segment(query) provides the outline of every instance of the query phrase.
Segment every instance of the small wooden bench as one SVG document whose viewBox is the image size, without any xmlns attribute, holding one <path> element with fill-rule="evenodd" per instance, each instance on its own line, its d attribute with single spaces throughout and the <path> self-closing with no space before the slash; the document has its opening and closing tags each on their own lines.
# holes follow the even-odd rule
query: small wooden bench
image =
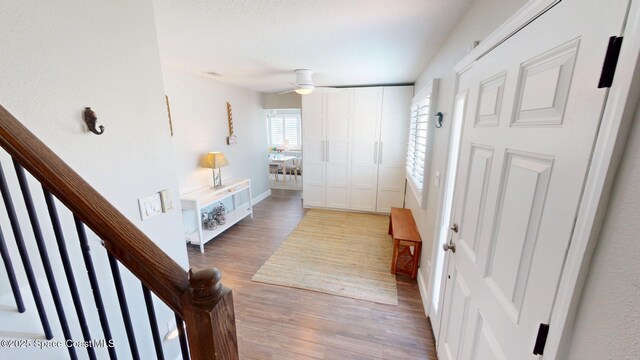
<svg viewBox="0 0 640 360">
<path fill-rule="evenodd" d="M 393 256 L 391 266 L 391 273 L 394 274 L 400 273 L 410 275 L 412 279 L 416 279 L 420 257 L 422 241 L 410 209 L 398 208 L 391 208 L 389 227 L 389 234 L 392 235 L 393 245 Z M 411 254 L 411 247 L 414 247 L 414 252 Z"/>
</svg>

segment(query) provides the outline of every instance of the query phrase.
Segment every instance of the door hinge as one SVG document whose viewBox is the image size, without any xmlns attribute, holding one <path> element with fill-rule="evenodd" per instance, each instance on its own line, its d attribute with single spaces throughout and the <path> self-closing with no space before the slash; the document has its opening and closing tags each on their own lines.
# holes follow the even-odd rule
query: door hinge
<svg viewBox="0 0 640 360">
<path fill-rule="evenodd" d="M 549 325 L 547 324 L 543 324 L 541 323 L 539 327 L 538 333 L 533 351 L 534 356 L 535 355 L 543 355 L 544 350 L 549 330 Z"/>
<path fill-rule="evenodd" d="M 613 36 L 609 38 L 609 42 L 603 65 L 601 74 L 598 86 L 598 88 L 607 88 L 611 87 L 615 73 L 618 60 L 620 54 L 623 37 Z"/>
</svg>

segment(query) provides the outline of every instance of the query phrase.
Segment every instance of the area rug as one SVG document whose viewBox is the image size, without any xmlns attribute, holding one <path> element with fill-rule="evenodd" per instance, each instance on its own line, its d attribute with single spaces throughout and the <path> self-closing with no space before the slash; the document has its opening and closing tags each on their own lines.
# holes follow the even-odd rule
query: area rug
<svg viewBox="0 0 640 360">
<path fill-rule="evenodd" d="M 290 235 L 253 277 L 252 281 L 311 290 L 384 304 L 397 305 L 397 291 L 395 275 L 390 274 L 390 265 L 392 254 L 392 242 L 388 234 L 388 216 L 311 209 Z"/>
</svg>

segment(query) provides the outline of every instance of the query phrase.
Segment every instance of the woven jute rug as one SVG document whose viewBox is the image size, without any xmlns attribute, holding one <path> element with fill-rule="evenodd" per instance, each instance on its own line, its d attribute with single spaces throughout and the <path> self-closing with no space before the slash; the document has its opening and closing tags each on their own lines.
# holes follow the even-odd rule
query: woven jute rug
<svg viewBox="0 0 640 360">
<path fill-rule="evenodd" d="M 390 274 L 390 265 L 392 254 L 392 242 L 388 233 L 388 216 L 354 213 L 313 209 L 308 211 L 304 218 L 272 256 L 268 259 L 253 277 L 252 281 L 311 290 L 384 304 L 397 305 L 397 291 L 395 275 Z"/>
</svg>

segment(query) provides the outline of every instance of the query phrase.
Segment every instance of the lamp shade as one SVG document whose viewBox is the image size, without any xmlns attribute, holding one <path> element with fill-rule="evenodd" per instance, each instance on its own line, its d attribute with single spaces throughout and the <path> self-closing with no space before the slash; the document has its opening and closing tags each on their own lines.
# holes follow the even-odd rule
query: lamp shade
<svg viewBox="0 0 640 360">
<path fill-rule="evenodd" d="M 210 152 L 204 156 L 201 162 L 201 166 L 207 168 L 218 169 L 223 167 L 229 165 L 229 162 L 225 156 L 222 152 Z"/>
</svg>

